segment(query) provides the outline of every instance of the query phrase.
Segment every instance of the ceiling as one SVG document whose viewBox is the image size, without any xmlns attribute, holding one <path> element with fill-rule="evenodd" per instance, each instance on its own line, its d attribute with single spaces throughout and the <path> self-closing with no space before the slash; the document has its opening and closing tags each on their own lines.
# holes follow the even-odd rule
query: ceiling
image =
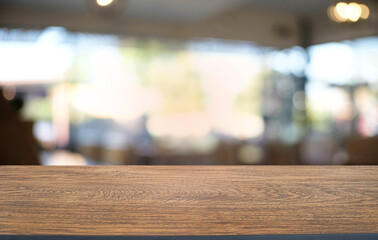
<svg viewBox="0 0 378 240">
<path fill-rule="evenodd" d="M 263 45 L 284 48 L 288 46 L 314 44 L 377 35 L 378 5 L 375 0 L 367 0 L 371 9 L 371 17 L 366 21 L 354 25 L 350 24 L 339 24 L 331 21 L 327 16 L 327 7 L 336 0 L 116 0 L 121 3 L 110 8 L 99 9 L 94 0 L 0 0 L 0 27 L 13 28 L 41 28 L 51 26 L 60 26 L 75 32 L 86 32 L 125 35 L 132 36 L 151 36 L 184 39 L 209 38 L 248 41 Z"/>
<path fill-rule="evenodd" d="M 129 2 L 126 5 L 126 17 L 131 18 L 164 21 L 175 21 L 179 22 L 194 21 L 212 17 L 219 14 L 241 8 L 250 8 L 269 9 L 299 15 L 307 15 L 316 14 L 326 10 L 331 0 L 120 0 Z M 30 8 L 57 11 L 84 12 L 87 4 L 85 0 L 62 0 L 58 1 L 44 0 L 2 0 L 1 5 L 5 7 Z"/>
</svg>

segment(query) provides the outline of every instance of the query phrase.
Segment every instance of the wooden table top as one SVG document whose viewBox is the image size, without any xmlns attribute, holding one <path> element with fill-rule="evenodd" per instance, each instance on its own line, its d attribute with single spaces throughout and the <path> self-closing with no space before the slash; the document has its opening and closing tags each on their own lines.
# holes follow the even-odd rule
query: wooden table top
<svg viewBox="0 0 378 240">
<path fill-rule="evenodd" d="M 372 166 L 135 166 L 98 166 L 76 167 L 32 166 L 2 166 L 0 170 L 0 234 L 19 235 L 192 235 L 253 235 L 276 234 L 299 234 L 378 233 L 378 166 Z"/>
</svg>

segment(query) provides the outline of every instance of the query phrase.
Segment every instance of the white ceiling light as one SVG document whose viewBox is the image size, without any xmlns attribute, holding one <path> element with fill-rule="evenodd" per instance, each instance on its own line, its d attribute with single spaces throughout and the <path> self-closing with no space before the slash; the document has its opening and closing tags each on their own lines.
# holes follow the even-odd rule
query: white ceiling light
<svg viewBox="0 0 378 240">
<path fill-rule="evenodd" d="M 109 5 L 114 1 L 112 0 L 96 0 L 97 4 L 102 7 L 108 6 Z"/>
</svg>

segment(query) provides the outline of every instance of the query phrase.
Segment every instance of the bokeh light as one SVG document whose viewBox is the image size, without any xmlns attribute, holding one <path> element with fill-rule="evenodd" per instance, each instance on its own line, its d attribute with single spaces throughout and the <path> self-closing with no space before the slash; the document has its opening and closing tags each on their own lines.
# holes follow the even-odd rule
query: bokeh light
<svg viewBox="0 0 378 240">
<path fill-rule="evenodd" d="M 3 89 L 3 94 L 4 98 L 8 100 L 9 101 L 14 99 L 16 95 L 16 86 L 12 85 L 6 85 Z"/>
<path fill-rule="evenodd" d="M 364 4 L 360 4 L 361 10 L 361 19 L 368 19 L 369 15 L 370 15 L 370 11 L 368 7 Z"/>
<path fill-rule="evenodd" d="M 344 2 L 340 2 L 335 5 L 336 6 L 331 6 L 328 8 L 328 12 L 327 12 L 330 19 L 336 22 L 356 22 L 360 19 L 366 20 L 369 16 L 370 12 L 369 8 L 366 5 L 353 2 L 349 3 L 349 4 Z"/>
<path fill-rule="evenodd" d="M 109 5 L 113 3 L 113 0 L 96 0 L 97 4 L 102 7 L 104 7 Z"/>
<path fill-rule="evenodd" d="M 346 21 L 348 18 L 349 11 L 348 4 L 344 2 L 340 2 L 336 4 L 335 9 L 335 13 L 337 14 L 334 14 L 344 21 Z"/>
<path fill-rule="evenodd" d="M 349 14 L 348 19 L 353 22 L 359 21 L 357 20 L 360 18 L 361 14 L 361 8 L 359 4 L 355 3 L 350 3 L 349 6 Z"/>
</svg>

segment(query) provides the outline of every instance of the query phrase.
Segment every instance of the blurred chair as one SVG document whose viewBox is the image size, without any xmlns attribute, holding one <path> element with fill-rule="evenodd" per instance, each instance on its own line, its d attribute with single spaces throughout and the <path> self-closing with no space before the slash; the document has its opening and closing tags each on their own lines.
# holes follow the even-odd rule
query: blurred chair
<svg viewBox="0 0 378 240">
<path fill-rule="evenodd" d="M 348 160 L 345 164 L 352 165 L 377 165 L 378 163 L 378 137 L 373 137 L 369 138 L 353 138 L 348 141 L 346 149 L 347 149 L 348 156 Z"/>
<path fill-rule="evenodd" d="M 265 146 L 265 150 L 266 154 L 264 162 L 264 164 L 269 165 L 295 165 L 300 163 L 299 160 L 299 150 L 300 146 L 299 144 L 291 145 L 287 145 L 276 143 L 267 143 Z"/>
</svg>

